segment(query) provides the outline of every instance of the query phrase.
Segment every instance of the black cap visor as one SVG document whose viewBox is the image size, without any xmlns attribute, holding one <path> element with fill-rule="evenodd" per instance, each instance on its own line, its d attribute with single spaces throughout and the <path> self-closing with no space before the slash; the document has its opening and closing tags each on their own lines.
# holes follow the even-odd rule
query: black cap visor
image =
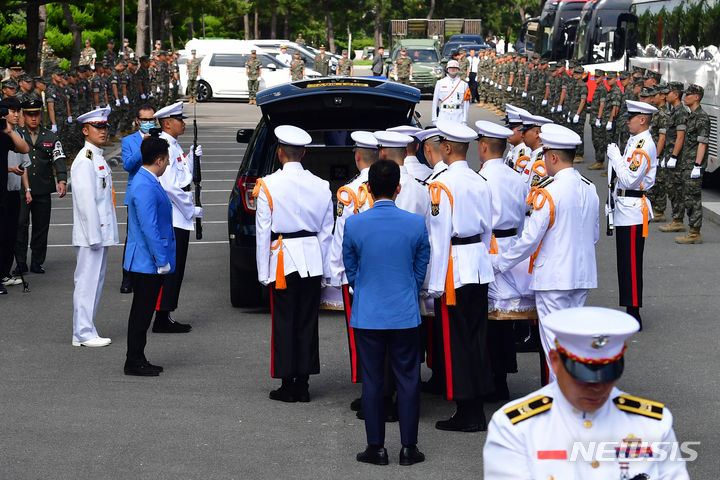
<svg viewBox="0 0 720 480">
<path fill-rule="evenodd" d="M 624 356 L 614 362 L 606 364 L 586 364 L 570 358 L 559 352 L 558 353 L 565 368 L 570 375 L 576 380 L 587 383 L 604 383 L 614 381 L 621 377 L 624 369 Z"/>
</svg>

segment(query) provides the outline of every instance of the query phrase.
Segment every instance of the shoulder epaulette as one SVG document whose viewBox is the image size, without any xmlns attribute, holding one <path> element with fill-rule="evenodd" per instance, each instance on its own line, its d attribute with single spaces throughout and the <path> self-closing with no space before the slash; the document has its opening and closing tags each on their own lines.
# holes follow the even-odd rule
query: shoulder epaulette
<svg viewBox="0 0 720 480">
<path fill-rule="evenodd" d="M 88 149 L 86 152 L 86 156 L 87 158 L 92 160 L 93 159 L 93 155 L 92 151 Z"/>
<path fill-rule="evenodd" d="M 512 423 L 514 425 L 529 418 L 549 410 L 551 407 L 553 400 L 550 396 L 539 395 L 504 410 L 504 412 Z"/>
<path fill-rule="evenodd" d="M 662 403 L 625 394 L 623 394 L 613 399 L 613 403 L 621 410 L 632 413 L 644 416 L 658 420 L 662 420 L 664 405 Z"/>
<path fill-rule="evenodd" d="M 636 147 L 636 149 L 641 149 L 643 146 L 645 142 L 645 139 L 640 139 Z"/>
<path fill-rule="evenodd" d="M 544 188 L 548 185 L 554 181 L 554 177 L 547 177 L 541 182 L 536 186 L 539 188 Z"/>
<path fill-rule="evenodd" d="M 594 183 L 591 180 L 581 174 L 580 174 L 582 181 L 589 185 L 591 185 Z"/>
</svg>

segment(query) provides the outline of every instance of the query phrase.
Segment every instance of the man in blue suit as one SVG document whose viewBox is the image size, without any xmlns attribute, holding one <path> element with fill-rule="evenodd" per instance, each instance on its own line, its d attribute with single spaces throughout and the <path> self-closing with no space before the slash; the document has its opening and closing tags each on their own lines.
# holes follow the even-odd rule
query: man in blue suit
<svg viewBox="0 0 720 480">
<path fill-rule="evenodd" d="M 158 376 L 163 369 L 148 362 L 144 354 L 147 337 L 147 331 L 153 316 L 156 304 L 165 276 L 175 270 L 176 246 L 172 218 L 172 208 L 170 200 L 158 179 L 164 172 L 168 164 L 168 143 L 157 136 L 150 136 L 141 143 L 142 166 L 138 169 L 131 186 L 127 190 L 126 201 L 128 208 L 128 235 L 126 253 L 123 267 L 131 273 L 134 289 L 134 294 L 128 322 L 127 353 L 124 371 L 126 375 L 149 376 Z"/>
<path fill-rule="evenodd" d="M 357 461 L 381 465 L 388 465 L 387 451 L 384 446 L 385 429 L 383 391 L 385 357 L 388 353 L 397 384 L 398 398 L 398 410 L 402 447 L 400 454 L 400 465 L 410 465 L 424 461 L 424 456 L 417 447 L 420 393 L 420 318 L 418 296 L 424 281 L 430 254 L 429 240 L 424 217 L 396 208 L 394 201 L 400 191 L 400 169 L 395 162 L 384 160 L 371 165 L 369 172 L 369 189 L 375 201 L 372 209 L 348 218 L 345 225 L 343 244 L 343 260 L 349 285 L 355 289 L 350 324 L 355 329 L 362 376 L 362 407 L 365 417 L 367 449 L 357 455 Z"/>
<path fill-rule="evenodd" d="M 153 106 L 149 104 L 143 104 L 138 108 L 137 117 L 135 122 L 140 130 L 123 138 L 121 144 L 121 150 L 123 165 L 124 169 L 129 173 L 127 187 L 127 191 L 130 188 L 133 178 L 141 167 L 142 163 L 142 157 L 140 149 L 141 144 L 144 139 L 149 136 L 150 129 L 156 127 L 156 121 L 153 117 L 155 110 Z M 121 285 L 121 293 L 132 293 L 132 285 L 129 273 L 123 267 L 123 277 Z M 127 231 L 126 236 L 125 248 L 123 252 L 123 263 L 125 256 L 125 251 L 127 244 Z M 127 193 L 124 204 L 127 206 Z"/>
</svg>

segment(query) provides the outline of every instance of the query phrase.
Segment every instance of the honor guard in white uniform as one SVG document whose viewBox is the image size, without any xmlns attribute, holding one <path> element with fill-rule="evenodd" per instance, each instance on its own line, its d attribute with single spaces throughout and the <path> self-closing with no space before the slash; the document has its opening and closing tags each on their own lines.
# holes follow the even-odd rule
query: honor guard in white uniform
<svg viewBox="0 0 720 480">
<path fill-rule="evenodd" d="M 520 112 L 520 116 L 523 122 L 521 129 L 523 132 L 523 140 L 526 145 L 531 151 L 526 164 L 523 160 L 519 160 L 516 164 L 516 169 L 522 169 L 521 174 L 526 187 L 526 194 L 529 194 L 537 185 L 548 177 L 547 170 L 544 160 L 543 151 L 543 142 L 540 135 L 542 126 L 553 122 L 550 119 L 540 116 L 530 114 L 526 112 Z"/>
<path fill-rule="evenodd" d="M 545 150 L 545 160 L 550 178 L 539 184 L 528 200 L 533 210 L 520 238 L 507 249 L 492 257 L 496 271 L 506 272 L 530 255 L 531 287 L 534 291 L 540 329 L 541 340 L 546 356 L 551 349 L 554 341 L 552 334 L 544 327 L 543 320 L 550 312 L 583 305 L 590 289 L 597 287 L 597 268 L 595 254 L 595 245 L 599 238 L 599 201 L 594 185 L 572 167 L 576 147 L 581 141 L 580 137 L 570 129 L 553 124 L 543 126 L 540 134 Z M 552 372 L 546 372 L 552 381 Z"/>
<path fill-rule="evenodd" d="M 419 139 L 417 138 L 417 134 L 424 131 L 422 129 L 408 125 L 403 125 L 388 129 L 388 131 L 392 131 L 407 135 L 413 138 L 413 142 L 409 143 L 407 147 L 406 155 L 404 159 L 404 165 L 409 173 L 420 182 L 424 181 L 427 176 L 431 174 L 432 169 L 426 165 L 420 162 L 416 155 L 419 148 Z"/>
<path fill-rule="evenodd" d="M 397 207 L 412 213 L 418 214 L 427 219 L 429 217 L 430 209 L 428 192 L 414 176 L 410 174 L 404 164 L 405 153 L 407 146 L 414 141 L 410 136 L 391 131 L 378 131 L 373 134 L 377 140 L 379 149 L 379 159 L 395 161 L 399 165 L 401 174 L 400 180 L 401 190 L 395 201 Z"/>
<path fill-rule="evenodd" d="M 480 137 L 478 141 L 478 155 L 481 162 L 480 176 L 486 180 L 491 192 L 492 231 L 495 250 L 499 252 L 509 248 L 516 240 L 524 224 L 526 208 L 524 183 L 517 173 L 503 162 L 502 154 L 505 150 L 508 138 L 514 134 L 512 130 L 488 121 L 477 121 L 476 125 Z M 495 274 L 495 280 L 489 284 L 489 311 L 514 312 L 535 310 L 534 293 L 529 289 L 530 281 L 528 266 L 520 263 L 507 272 Z M 493 321 L 488 323 L 488 339 L 487 343 L 494 374 L 495 392 L 493 399 L 497 401 L 510 399 L 506 380 L 507 374 L 517 372 L 513 323 L 506 321 Z"/>
<path fill-rule="evenodd" d="M 506 140 L 510 145 L 505 157 L 505 163 L 511 168 L 520 173 L 523 169 L 515 166 L 521 164 L 526 166 L 530 158 L 530 151 L 523 140 L 523 133 L 522 129 L 523 123 L 519 113 L 523 110 L 506 103 L 506 109 L 505 126 L 514 133 Z"/>
<path fill-rule="evenodd" d="M 353 383 L 360 383 L 360 369 L 354 330 L 350 325 L 352 300 L 344 268 L 342 250 L 345 222 L 350 216 L 367 210 L 371 207 L 372 199 L 367 187 L 369 167 L 378 159 L 378 141 L 371 132 L 363 131 L 356 131 L 351 133 L 351 137 L 355 142 L 355 162 L 359 172 L 358 176 L 346 185 L 337 190 L 337 205 L 335 225 L 330 252 L 330 275 L 331 285 L 341 288 L 345 315 L 350 356 L 351 378 Z"/>
<path fill-rule="evenodd" d="M 270 287 L 271 317 L 271 377 L 283 379 L 281 387 L 270 392 L 270 399 L 286 402 L 309 402 L 309 375 L 319 373 L 318 326 L 318 312 L 320 301 L 321 283 L 330 283 L 329 258 L 334 220 L 333 207 L 329 183 L 304 169 L 300 161 L 305 153 L 305 146 L 312 142 L 310 135 L 302 129 L 287 124 L 275 128 L 274 132 L 278 140 L 278 157 L 282 165 L 281 169 L 257 181 L 253 194 L 257 199 L 256 222 L 256 251 L 258 278 L 261 283 Z"/>
<path fill-rule="evenodd" d="M 169 143 L 169 165 L 159 179 L 172 203 L 173 223 L 176 239 L 176 260 L 174 272 L 167 275 L 164 281 L 160 296 L 153 326 L 153 333 L 185 333 L 190 331 L 192 327 L 174 320 L 169 314 L 177 308 L 184 275 L 189 243 L 190 232 L 194 230 L 194 218 L 202 218 L 202 208 L 194 205 L 192 186 L 195 154 L 202 156 L 202 147 L 198 144 L 196 152 L 191 151 L 187 157 L 177 139 L 185 132 L 185 125 L 183 111 L 183 102 L 180 101 L 156 111 L 154 117 L 159 120 L 163 132 L 159 135 Z"/>
<path fill-rule="evenodd" d="M 628 128 L 631 135 L 622 154 L 616 144 L 609 145 L 607 152 L 610 168 L 617 179 L 613 192 L 614 204 L 614 219 L 619 287 L 619 305 L 626 307 L 628 313 L 635 317 L 642 329 L 640 310 L 642 304 L 643 282 L 643 259 L 645 238 L 648 234 L 648 222 L 653 218 L 653 210 L 646 193 L 654 185 L 658 163 L 656 146 L 652 138 L 649 128 L 652 114 L 657 110 L 654 106 L 644 102 L 627 100 L 627 118 Z"/>
<path fill-rule="evenodd" d="M 610 479 L 633 480 L 689 480 L 685 462 L 677 456 L 680 450 L 673 428 L 673 415 L 662 403 L 626 394 L 614 386 L 623 373 L 628 338 L 639 329 L 637 322 L 626 313 L 598 307 L 583 307 L 554 312 L 546 317 L 545 324 L 555 338 L 550 355 L 551 363 L 558 380 L 520 399 L 507 404 L 494 414 L 490 423 L 483 454 L 485 480 L 601 480 Z"/>
<path fill-rule="evenodd" d="M 442 119 L 458 122 L 463 124 L 467 124 L 471 94 L 468 84 L 460 78 L 459 71 L 459 63 L 455 60 L 450 60 L 447 64 L 447 75 L 441 79 L 437 81 L 434 91 L 432 107 L 432 120 L 433 124 Z"/>
<path fill-rule="evenodd" d="M 447 165 L 443 161 L 440 149 L 440 131 L 436 128 L 429 128 L 417 133 L 416 136 L 421 143 L 425 157 L 431 168 L 431 172 L 422 180 L 422 184 L 427 186 L 431 181 L 435 179 L 443 172 L 447 169 Z"/>
<path fill-rule="evenodd" d="M 431 256 L 427 294 L 435 299 L 435 334 L 442 338 L 443 351 L 435 354 L 435 368 L 444 372 L 444 387 L 446 398 L 457 403 L 457 410 L 450 420 L 436 422 L 436 429 L 469 432 L 487 429 L 481 398 L 493 391 L 492 373 L 486 352 L 486 341 L 488 314 L 488 284 L 495 279 L 489 253 L 492 237 L 491 193 L 486 181 L 469 167 L 466 158 L 469 143 L 478 137 L 473 129 L 454 121 L 440 120 L 437 125 L 442 139 L 441 151 L 448 170 L 429 185 L 431 204 L 430 228 Z"/>
<path fill-rule="evenodd" d="M 99 336 L 94 323 L 104 281 L 109 247 L 119 242 L 111 169 L 104 159 L 102 145 L 106 140 L 109 127 L 107 120 L 110 110 L 109 106 L 78 116 L 77 121 L 83 125 L 82 131 L 85 136 L 85 146 L 79 151 L 72 164 L 71 173 L 73 200 L 73 222 L 72 241 L 77 257 L 77 264 L 74 275 L 73 314 L 73 346 L 102 347 L 110 344 L 112 339 Z"/>
</svg>

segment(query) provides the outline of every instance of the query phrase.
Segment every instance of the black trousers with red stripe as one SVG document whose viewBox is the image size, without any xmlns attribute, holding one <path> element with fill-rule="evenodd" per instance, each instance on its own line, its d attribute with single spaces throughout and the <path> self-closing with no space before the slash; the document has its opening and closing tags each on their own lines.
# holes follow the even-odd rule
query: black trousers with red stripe
<svg viewBox="0 0 720 480">
<path fill-rule="evenodd" d="M 490 393 L 495 389 L 487 349 L 488 299 L 488 284 L 469 284 L 456 289 L 456 306 L 446 306 L 445 297 L 435 300 L 435 323 L 439 323 L 442 342 L 442 351 L 435 354 L 433 360 L 434 368 L 438 368 L 444 372 L 445 380 L 445 395 L 448 400 L 473 400 Z"/>
<path fill-rule="evenodd" d="M 643 256 L 645 239 L 642 235 L 642 225 L 634 225 L 630 226 L 616 226 L 616 248 L 619 291 L 619 305 L 627 307 L 642 307 L 643 277 Z"/>
<path fill-rule="evenodd" d="M 349 351 L 351 372 L 351 381 L 354 383 L 361 383 L 361 378 L 360 359 L 357 346 L 356 336 L 356 332 L 354 328 L 350 326 L 351 313 L 352 309 L 352 295 L 350 294 L 348 285 L 342 285 L 342 293 L 345 317 Z"/>
<path fill-rule="evenodd" d="M 277 290 L 273 284 L 270 288 L 271 316 L 272 320 L 271 335 L 271 377 L 276 378 L 290 378 L 307 375 L 318 374 L 320 369 L 319 357 L 318 316 L 321 292 L 321 276 L 301 278 L 296 271 L 286 276 L 287 289 Z"/>
</svg>

